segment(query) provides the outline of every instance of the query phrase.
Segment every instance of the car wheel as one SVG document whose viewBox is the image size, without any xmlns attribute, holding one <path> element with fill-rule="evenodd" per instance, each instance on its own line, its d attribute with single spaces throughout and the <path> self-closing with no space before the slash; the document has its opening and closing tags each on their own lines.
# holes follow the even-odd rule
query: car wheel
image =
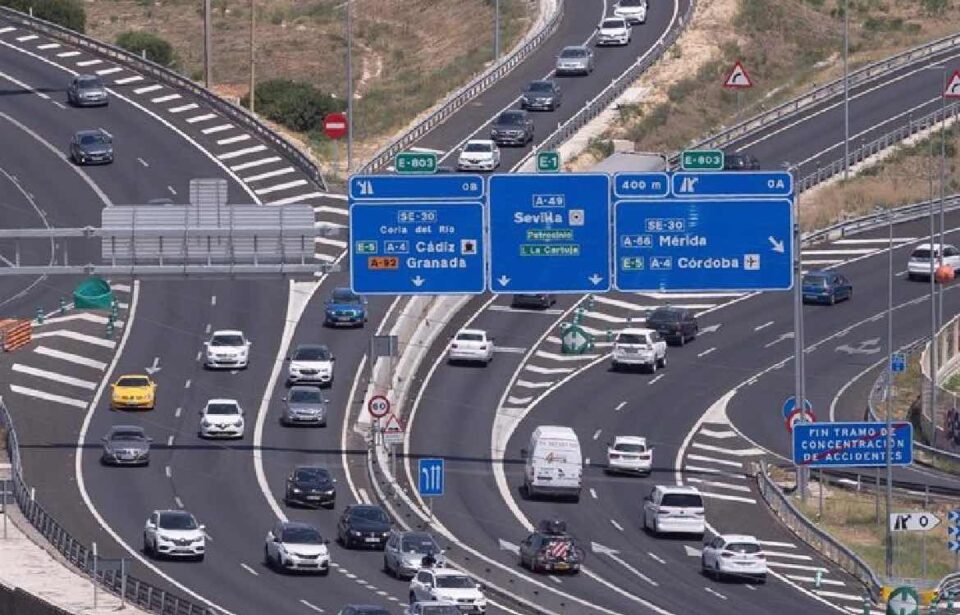
<svg viewBox="0 0 960 615">
<path fill-rule="evenodd" d="M 389 565 L 387 558 L 384 555 L 383 562 L 383 571 L 387 573 L 390 577 L 391 576 L 397 577 L 398 575 L 394 571 Z"/>
<path fill-rule="evenodd" d="M 837 292 L 833 291 L 830 296 L 828 301 L 829 305 L 835 305 L 837 298 L 836 293 Z"/>
<path fill-rule="evenodd" d="M 720 569 L 719 564 L 718 562 L 715 562 L 713 570 L 715 580 L 717 581 L 721 581 L 723 577 L 723 574 Z"/>
<path fill-rule="evenodd" d="M 151 557 L 155 556 L 152 548 L 151 547 L 150 543 L 146 534 L 144 534 L 143 539 L 143 550 L 145 554 Z"/>
<path fill-rule="evenodd" d="M 322 569 L 319 574 L 325 577 L 329 575 L 330 569 L 329 567 Z"/>
<path fill-rule="evenodd" d="M 415 593 L 412 590 L 409 595 L 409 600 L 410 604 L 414 604 L 417 601 Z"/>
<path fill-rule="evenodd" d="M 658 360 L 655 358 L 653 362 L 652 361 L 649 367 L 649 372 L 652 374 L 656 373 L 658 364 Z"/>
<path fill-rule="evenodd" d="M 661 368 L 665 368 L 667 365 L 667 358 L 665 354 L 660 360 L 660 366 Z"/>
<path fill-rule="evenodd" d="M 271 568 L 273 567 L 273 563 L 270 557 L 269 552 L 267 547 L 265 545 L 264 550 L 264 564 Z"/>
</svg>

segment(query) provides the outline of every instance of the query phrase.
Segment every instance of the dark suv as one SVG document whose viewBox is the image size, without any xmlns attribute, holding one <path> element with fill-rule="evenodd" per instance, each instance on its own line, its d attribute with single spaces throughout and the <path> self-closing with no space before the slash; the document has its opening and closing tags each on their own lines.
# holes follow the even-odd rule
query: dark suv
<svg viewBox="0 0 960 615">
<path fill-rule="evenodd" d="M 579 572 L 584 556 L 584 552 L 578 545 L 574 537 L 567 532 L 566 523 L 560 519 L 541 520 L 537 531 L 531 534 L 521 543 L 519 551 L 519 563 L 533 572 L 566 572 L 575 573 Z"/>
<path fill-rule="evenodd" d="M 521 104 L 524 109 L 554 111 L 560 107 L 562 101 L 562 97 L 559 86 L 555 82 L 548 80 L 538 80 L 530 83 L 522 93 Z"/>
<path fill-rule="evenodd" d="M 656 308 L 647 318 L 646 323 L 648 327 L 657 331 L 666 341 L 682 346 L 688 341 L 695 338 L 699 330 L 698 322 L 693 312 L 688 309 L 667 306 Z"/>
<path fill-rule="evenodd" d="M 739 171 L 758 170 L 760 167 L 758 159 L 753 155 L 742 153 L 724 153 L 724 166 L 723 170 L 728 171 Z"/>
<path fill-rule="evenodd" d="M 553 306 L 556 302 L 556 297 L 552 294 L 513 294 L 511 301 L 511 308 L 524 308 L 547 309 Z"/>
<path fill-rule="evenodd" d="M 500 114 L 494 122 L 491 131 L 491 139 L 498 145 L 514 145 L 523 146 L 531 142 L 534 138 L 534 124 L 528 113 L 522 110 L 509 110 Z"/>
</svg>

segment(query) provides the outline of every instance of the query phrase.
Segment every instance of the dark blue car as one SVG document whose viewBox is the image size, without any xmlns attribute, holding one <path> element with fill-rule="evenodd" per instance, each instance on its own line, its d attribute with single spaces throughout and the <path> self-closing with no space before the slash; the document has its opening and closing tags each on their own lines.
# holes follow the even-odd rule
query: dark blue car
<svg viewBox="0 0 960 615">
<path fill-rule="evenodd" d="M 324 325 L 329 326 L 355 326 L 362 327 L 367 321 L 367 300 L 348 288 L 336 288 L 325 303 L 325 314 Z"/>
<path fill-rule="evenodd" d="M 834 304 L 839 301 L 852 298 L 853 290 L 852 283 L 842 275 L 831 271 L 814 271 L 803 274 L 802 285 L 803 302 Z"/>
</svg>

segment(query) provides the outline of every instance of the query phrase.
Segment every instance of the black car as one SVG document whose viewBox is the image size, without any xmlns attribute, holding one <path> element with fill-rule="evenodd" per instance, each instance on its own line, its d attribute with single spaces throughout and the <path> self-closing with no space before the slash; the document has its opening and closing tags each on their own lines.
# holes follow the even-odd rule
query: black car
<svg viewBox="0 0 960 615">
<path fill-rule="evenodd" d="M 335 480 L 325 468 L 315 467 L 296 467 L 287 478 L 286 483 L 285 501 L 287 505 L 295 504 L 314 507 L 322 506 L 333 509 L 336 498 Z"/>
<path fill-rule="evenodd" d="M 688 341 L 695 338 L 699 330 L 699 326 L 695 315 L 691 310 L 682 308 L 666 306 L 657 308 L 647 317 L 646 322 L 648 327 L 657 331 L 666 341 L 682 346 Z"/>
<path fill-rule="evenodd" d="M 523 146 L 531 142 L 534 138 L 534 124 L 528 113 L 522 110 L 511 110 L 501 113 L 493 123 L 491 131 L 491 139 L 498 145 L 514 145 Z"/>
<path fill-rule="evenodd" d="M 739 171 L 758 170 L 760 167 L 758 159 L 753 155 L 742 153 L 724 153 L 724 165 L 723 170 L 728 171 Z"/>
<path fill-rule="evenodd" d="M 513 294 L 511 302 L 511 308 L 526 308 L 547 309 L 553 306 L 556 302 L 556 297 L 552 294 Z"/>
<path fill-rule="evenodd" d="M 379 550 L 383 549 L 390 534 L 391 524 L 389 517 L 379 506 L 369 505 L 353 505 L 347 507 L 340 517 L 337 526 L 338 539 L 345 548 L 371 547 Z"/>
<path fill-rule="evenodd" d="M 80 107 L 85 106 L 105 106 L 109 104 L 109 100 L 107 91 L 100 77 L 93 75 L 77 75 L 71 81 L 67 89 L 68 102 L 72 105 Z"/>
<path fill-rule="evenodd" d="M 537 531 L 531 534 L 521 543 L 519 551 L 519 563 L 533 572 L 564 572 L 575 573 L 579 572 L 584 556 L 584 552 L 578 545 L 576 539 L 567 532 L 566 523 L 558 519 L 540 521 Z"/>
<path fill-rule="evenodd" d="M 530 83 L 525 89 L 522 94 L 521 103 L 522 108 L 528 110 L 541 110 L 554 111 L 560 107 L 562 102 L 562 96 L 559 85 L 550 80 L 538 80 Z"/>
<path fill-rule="evenodd" d="M 70 157 L 78 165 L 92 164 L 108 164 L 113 162 L 114 154 L 111 135 L 101 129 L 95 130 L 85 130 L 77 132 L 71 141 L 70 148 Z"/>
</svg>

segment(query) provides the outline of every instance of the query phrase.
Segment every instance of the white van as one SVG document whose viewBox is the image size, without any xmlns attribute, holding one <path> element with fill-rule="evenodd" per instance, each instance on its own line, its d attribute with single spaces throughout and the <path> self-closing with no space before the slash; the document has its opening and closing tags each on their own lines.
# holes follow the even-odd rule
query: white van
<svg viewBox="0 0 960 615">
<path fill-rule="evenodd" d="M 528 447 L 522 451 L 525 461 L 524 486 L 527 497 L 535 497 L 539 495 L 570 497 L 575 501 L 579 501 L 582 483 L 583 462 L 579 440 L 572 428 L 560 426 L 538 426 L 532 434 Z"/>
</svg>

